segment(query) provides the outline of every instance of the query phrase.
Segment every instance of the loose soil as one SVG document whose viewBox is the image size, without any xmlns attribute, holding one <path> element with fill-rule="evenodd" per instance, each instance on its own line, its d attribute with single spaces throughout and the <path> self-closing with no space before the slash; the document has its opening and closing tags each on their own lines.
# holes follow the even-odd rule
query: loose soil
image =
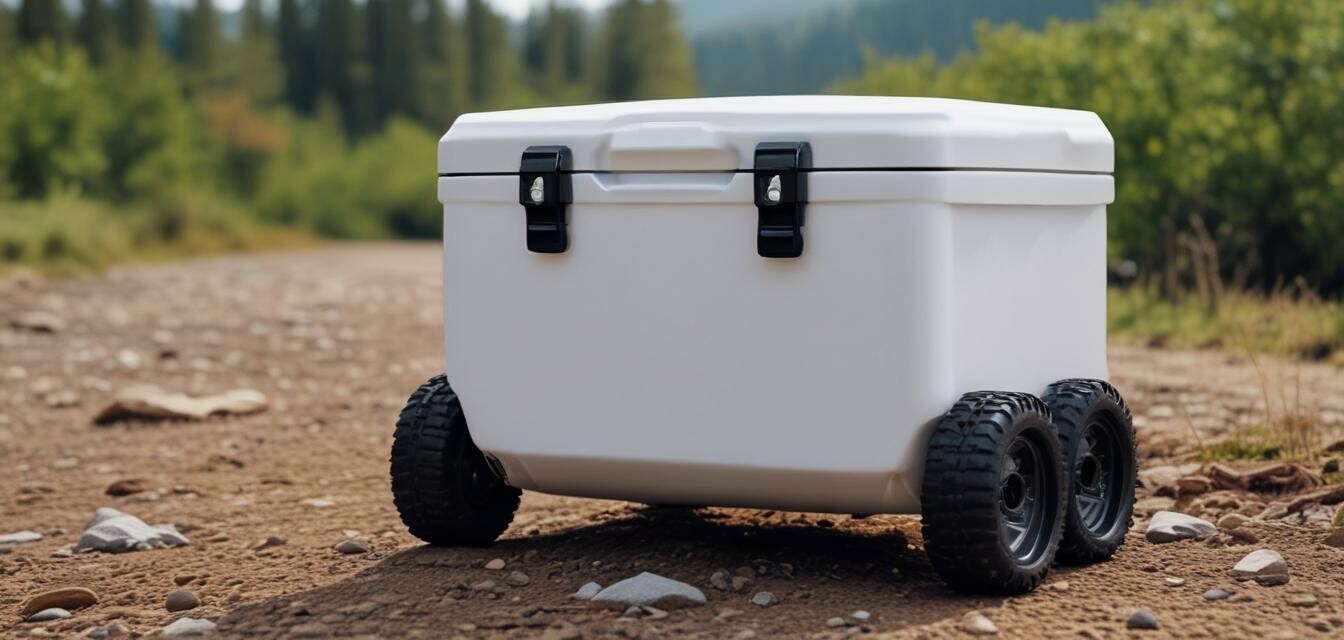
<svg viewBox="0 0 1344 640">
<path fill-rule="evenodd" d="M 215 620 L 225 637 L 839 637 L 848 632 L 894 637 L 957 637 L 963 614 L 979 609 L 997 625 L 1001 637 L 1337 637 L 1344 633 L 1344 550 L 1324 546 L 1326 507 L 1289 520 L 1244 525 L 1260 542 L 1190 541 L 1159 545 L 1144 541 L 1142 517 L 1114 560 L 1089 567 L 1058 567 L 1037 592 L 1012 599 L 953 594 L 936 579 L 922 550 L 918 517 L 805 514 L 726 509 L 677 510 L 528 493 L 513 525 L 498 544 L 487 548 L 428 548 L 409 536 L 392 507 L 387 466 L 392 424 L 408 392 L 441 369 L 440 278 L 436 245 L 375 245 L 236 257 L 119 270 L 91 280 L 0 280 L 0 461 L 0 534 L 29 529 L 47 537 L 0 554 L 0 636 L 76 637 L 113 620 L 148 638 L 182 615 Z M 1324 365 L 1253 361 L 1229 351 L 1182 352 L 1112 345 L 1112 377 L 1135 409 L 1146 467 L 1188 461 L 1200 442 L 1264 421 L 1264 391 L 1301 399 L 1328 439 L 1344 426 L 1344 372 Z M 91 420 L 118 390 L 138 383 L 197 395 L 251 387 L 268 395 L 273 406 L 262 414 L 197 422 L 128 422 L 96 427 Z M 646 570 L 695 584 L 707 592 L 709 606 L 672 612 L 664 619 L 630 619 L 566 598 L 584 582 L 610 583 Z M 115 554 L 52 555 L 73 545 L 96 507 L 113 506 L 152 523 L 174 523 L 193 541 L 186 548 Z M 63 621 L 31 625 L 17 619 L 18 606 L 31 594 L 66 586 L 88 587 L 101 601 Z M 1230 509 L 1255 514 L 1277 497 L 1221 492 L 1225 506 L 1207 496 L 1161 497 L 1142 490 L 1143 514 L 1173 504 L 1211 519 Z M 1226 573 L 1247 552 L 1263 546 L 1281 551 L 1292 568 L 1291 583 L 1273 588 L 1233 582 Z M 52 310 L 65 324 L 53 334 L 8 328 L 8 317 L 35 309 Z M 757 574 L 742 592 L 717 591 L 708 580 L 718 568 Z M 195 610 L 169 614 L 163 600 L 182 584 L 203 601 Z M 1139 606 L 1155 612 L 1159 631 L 1126 631 L 1125 620 Z M 830 628 L 825 621 L 859 609 L 873 613 L 864 627 Z M 112 498 L 104 493 L 113 482 L 137 479 L 147 491 Z M 333 547 L 352 536 L 369 542 L 371 553 L 345 556 Z M 1208 603 L 1201 594 L 1218 585 L 1235 591 L 1233 599 Z M 764 609 L 748 602 L 755 591 L 771 591 L 778 603 Z M 515 569 L 530 576 L 527 586 L 508 586 L 503 577 Z M 482 568 L 495 557 L 508 562 L 504 572 Z M 1317 598 L 1309 607 L 1289 603 L 1305 592 Z M 282 545 L 257 549 L 269 535 L 286 539 Z"/>
</svg>

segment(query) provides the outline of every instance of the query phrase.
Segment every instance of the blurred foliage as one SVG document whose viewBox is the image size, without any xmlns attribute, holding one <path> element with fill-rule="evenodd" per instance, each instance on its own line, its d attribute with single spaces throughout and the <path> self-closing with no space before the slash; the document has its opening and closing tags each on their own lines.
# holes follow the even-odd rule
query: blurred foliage
<svg viewBox="0 0 1344 640">
<path fill-rule="evenodd" d="M 334 238 L 436 237 L 442 228 L 434 175 L 436 140 L 462 111 L 621 99 L 695 95 L 697 88 L 688 50 L 669 0 L 619 0 L 599 20 L 557 3 L 536 12 L 514 43 L 507 20 L 480 0 L 468 0 L 455 14 L 443 0 L 281 0 L 270 13 L 260 0 L 246 0 L 230 36 L 211 0 L 181 6 L 155 5 L 148 0 L 82 0 L 73 18 L 60 0 L 22 0 L 15 11 L 0 3 L 0 202 L 0 268 L 7 264 L 95 268 L 111 261 L 184 249 L 233 248 L 296 237 L 287 228 Z"/>
<path fill-rule="evenodd" d="M 930 95 L 1093 110 L 1103 118 L 1116 140 L 1116 200 L 1110 211 L 1110 253 L 1114 262 L 1133 261 L 1142 280 L 1152 280 L 1166 298 L 1194 288 L 1212 308 L 1223 291 L 1268 290 L 1300 276 L 1331 295 L 1344 290 L 1344 136 L 1344 7 L 1335 0 L 1267 2 L 1260 0 L 1159 0 L 1104 7 L 1095 22 L 1051 22 L 1039 33 L 1012 26 L 977 28 L 978 51 L 941 66 L 931 57 L 871 61 L 861 78 L 834 86 L 835 91 L 867 94 Z"/>
</svg>

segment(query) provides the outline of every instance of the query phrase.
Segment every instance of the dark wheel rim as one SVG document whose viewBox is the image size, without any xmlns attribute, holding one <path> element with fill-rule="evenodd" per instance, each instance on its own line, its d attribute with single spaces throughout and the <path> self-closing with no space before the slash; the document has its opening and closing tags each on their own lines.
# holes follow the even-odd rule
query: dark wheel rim
<svg viewBox="0 0 1344 640">
<path fill-rule="evenodd" d="M 1014 439 L 1007 450 L 1000 476 L 999 507 L 1003 523 L 1001 535 L 1015 561 L 1023 565 L 1032 564 L 1042 556 L 1049 546 L 1051 530 L 1051 516 L 1058 503 L 1057 499 L 1051 500 L 1050 486 L 1058 487 L 1048 475 L 1047 453 L 1038 441 L 1024 434 Z"/>
<path fill-rule="evenodd" d="M 1125 472 L 1125 459 L 1121 452 L 1121 443 L 1116 426 L 1109 420 L 1098 418 L 1089 422 L 1083 430 L 1078 442 L 1073 471 L 1073 494 L 1080 523 L 1091 536 L 1102 536 L 1107 535 L 1117 522 L 1122 506 Z"/>
</svg>

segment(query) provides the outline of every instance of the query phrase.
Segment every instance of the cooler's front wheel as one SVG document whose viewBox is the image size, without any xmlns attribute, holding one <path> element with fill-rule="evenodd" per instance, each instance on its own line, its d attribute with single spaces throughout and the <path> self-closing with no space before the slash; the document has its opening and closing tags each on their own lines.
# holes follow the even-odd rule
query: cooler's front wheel
<svg viewBox="0 0 1344 640">
<path fill-rule="evenodd" d="M 1117 390 L 1104 380 L 1068 379 L 1049 385 L 1042 399 L 1050 408 L 1059 437 L 1069 475 L 1064 530 L 1059 555 L 1061 560 L 1077 563 L 1094 562 L 1110 558 L 1123 543 L 1127 532 L 1131 528 L 1137 470 L 1136 440 L 1129 409 Z"/>
<path fill-rule="evenodd" d="M 391 456 L 391 478 L 394 501 L 403 522 L 415 537 L 435 545 L 483 545 L 491 543 L 508 527 L 519 504 L 521 492 L 503 482 L 490 467 L 484 455 L 471 439 L 459 400 L 442 374 L 429 380 L 410 397 L 397 422 Z"/>
<path fill-rule="evenodd" d="M 1000 392 L 975 392 L 964 395 L 935 427 L 928 449 L 921 494 L 923 538 L 928 557 L 941 578 L 956 590 L 979 593 L 1016 594 L 1031 591 L 1044 579 L 1054 559 L 1062 531 L 1065 475 L 1058 441 L 1047 405 L 1031 394 Z"/>
</svg>

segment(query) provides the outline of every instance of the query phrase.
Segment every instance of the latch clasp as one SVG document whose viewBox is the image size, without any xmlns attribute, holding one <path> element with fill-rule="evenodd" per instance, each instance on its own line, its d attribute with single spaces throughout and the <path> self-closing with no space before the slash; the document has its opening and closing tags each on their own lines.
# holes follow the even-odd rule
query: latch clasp
<svg viewBox="0 0 1344 640">
<path fill-rule="evenodd" d="M 754 166 L 754 197 L 758 212 L 757 248 L 759 256 L 773 258 L 792 258 L 801 256 L 804 246 L 802 231 L 805 221 L 805 206 L 807 199 L 807 170 L 812 167 L 811 145 L 806 142 L 763 142 L 756 147 Z"/>
<path fill-rule="evenodd" d="M 568 205 L 572 203 L 571 150 L 565 146 L 529 146 L 522 155 L 519 177 L 519 202 L 524 206 L 526 214 L 526 240 L 529 251 L 540 253 L 561 253 L 567 251 L 568 243 L 566 212 Z"/>
</svg>

